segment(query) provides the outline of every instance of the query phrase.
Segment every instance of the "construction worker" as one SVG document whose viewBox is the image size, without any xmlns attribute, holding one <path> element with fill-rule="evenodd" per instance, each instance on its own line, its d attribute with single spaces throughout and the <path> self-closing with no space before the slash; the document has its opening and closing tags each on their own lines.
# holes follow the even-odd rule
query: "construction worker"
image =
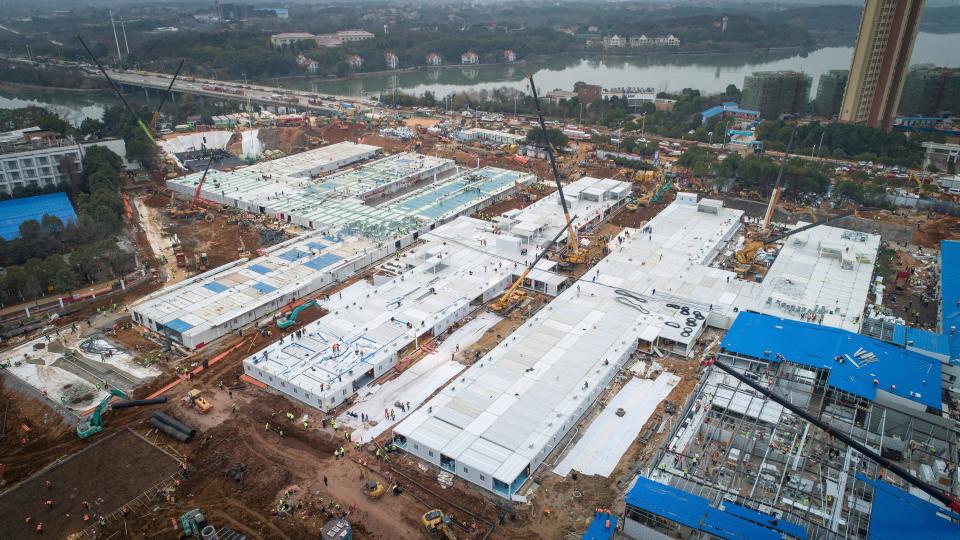
<svg viewBox="0 0 960 540">
<path fill-rule="evenodd" d="M 45 486 L 47 489 L 51 489 L 52 488 L 52 484 L 51 481 L 47 480 L 45 482 Z"/>
<path fill-rule="evenodd" d="M 265 429 L 269 431 L 270 429 L 270 424 L 268 423 L 265 424 Z"/>
<path fill-rule="evenodd" d="M 38 534 L 42 534 L 43 532 L 43 523 L 41 522 L 39 523 L 38 523 L 36 527 L 36 531 Z"/>
<path fill-rule="evenodd" d="M 304 430 L 308 430 L 309 429 L 308 422 L 304 420 L 303 425 Z"/>
<path fill-rule="evenodd" d="M 45 501 L 46 506 L 50 509 L 52 509 L 54 505 L 54 501 L 50 499 L 49 499 Z"/>
<path fill-rule="evenodd" d="M 284 434 L 281 428 L 280 430 L 278 430 L 279 437 L 282 438 L 284 437 Z"/>
</svg>

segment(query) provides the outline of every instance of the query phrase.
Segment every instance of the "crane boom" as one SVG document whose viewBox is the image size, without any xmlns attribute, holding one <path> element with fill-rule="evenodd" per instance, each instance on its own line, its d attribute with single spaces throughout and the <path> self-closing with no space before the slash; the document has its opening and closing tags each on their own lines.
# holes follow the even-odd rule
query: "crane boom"
<svg viewBox="0 0 960 540">
<path fill-rule="evenodd" d="M 534 267 L 545 257 L 548 252 L 560 237 L 566 232 L 566 228 L 561 228 L 555 236 L 544 246 L 542 251 L 537 256 L 534 260 L 521 274 L 518 278 L 491 307 L 496 311 L 501 311 L 509 307 L 515 292 L 520 287 Z"/>
<path fill-rule="evenodd" d="M 527 76 L 530 85 L 536 108 L 545 147 L 548 155 L 561 203 L 567 225 L 568 241 L 568 248 L 574 258 L 576 258 L 579 250 L 577 238 L 563 192 L 561 180 L 552 146 L 547 136 L 547 130 L 532 74 Z"/>
<path fill-rule="evenodd" d="M 782 179 L 786 161 L 797 129 L 795 126 L 791 134 L 784 152 L 781 159 L 775 184 L 764 217 L 761 229 L 761 234 L 766 234 L 773 216 L 774 211 L 779 201 L 781 190 Z"/>
<path fill-rule="evenodd" d="M 960 512 L 960 498 L 929 485 L 902 467 L 886 458 L 842 431 L 833 429 L 830 425 L 823 422 L 802 408 L 781 396 L 771 388 L 766 388 L 746 377 L 732 367 L 714 359 L 706 363 L 716 365 L 720 369 L 768 398 L 799 416 L 809 423 L 848 445 L 883 467 L 893 472 L 908 483 L 939 501 L 954 512 Z"/>
<path fill-rule="evenodd" d="M 157 144 L 150 131 L 144 123 L 135 112 L 129 104 L 112 79 L 110 78 L 105 69 L 84 41 L 81 36 L 77 35 L 77 38 L 90 57 L 100 70 L 127 110 L 134 118 L 151 143 Z"/>
<path fill-rule="evenodd" d="M 201 191 L 207 177 L 212 164 L 214 160 L 214 156 L 210 156 L 208 163 L 200 180 L 195 190 L 194 196 L 191 201 L 191 206 L 195 206 L 199 203 Z"/>
<path fill-rule="evenodd" d="M 149 127 L 155 131 L 161 110 L 167 99 L 171 94 L 172 87 L 176 81 L 184 64 L 185 59 L 181 59 L 177 69 L 174 74 L 156 110 L 152 115 Z"/>
</svg>

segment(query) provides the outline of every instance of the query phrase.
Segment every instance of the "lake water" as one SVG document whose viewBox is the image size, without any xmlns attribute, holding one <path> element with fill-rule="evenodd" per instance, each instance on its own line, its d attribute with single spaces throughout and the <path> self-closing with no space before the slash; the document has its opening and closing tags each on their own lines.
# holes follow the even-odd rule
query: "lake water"
<svg viewBox="0 0 960 540">
<path fill-rule="evenodd" d="M 709 93 L 722 92 L 729 83 L 742 87 L 744 76 L 754 71 L 771 70 L 801 70 L 814 77 L 811 93 L 815 94 L 820 74 L 831 69 L 848 69 L 853 47 L 826 47 L 804 55 L 793 52 L 696 55 L 668 54 L 627 58 L 619 57 L 562 57 L 512 66 L 501 65 L 470 68 L 452 67 L 359 77 L 338 81 L 304 78 L 281 80 L 281 86 L 341 95 L 376 95 L 394 89 L 419 94 L 429 90 L 439 97 L 458 91 L 492 89 L 505 86 L 526 90 L 525 75 L 533 71 L 539 87 L 545 91 L 557 88 L 570 90 L 578 80 L 607 87 L 626 86 L 652 86 L 659 90 L 675 91 L 690 87 Z M 104 108 L 119 102 L 108 92 L 75 92 L 2 89 L 0 93 L 0 109 L 16 108 L 34 105 L 50 108 L 77 126 L 85 118 L 101 118 Z M 920 33 L 913 53 L 912 64 L 931 63 L 939 66 L 960 67 L 960 33 L 946 34 Z M 263 83 L 275 84 L 273 78 Z"/>
<path fill-rule="evenodd" d="M 808 53 L 784 52 L 695 55 L 677 54 L 654 54 L 638 57 L 562 57 L 512 66 L 502 65 L 467 68 L 455 67 L 425 69 L 386 75 L 362 76 L 340 81 L 328 81 L 306 78 L 281 81 L 281 86 L 341 95 L 376 95 L 396 88 L 408 93 L 421 94 L 429 90 L 439 97 L 453 92 L 507 87 L 526 89 L 525 75 L 532 72 L 539 87 L 546 91 L 556 88 L 571 90 L 575 82 L 581 81 L 606 87 L 629 86 L 653 87 L 662 91 L 676 91 L 686 88 L 695 88 L 707 93 L 722 92 L 729 83 L 742 88 L 744 77 L 754 71 L 777 70 L 796 70 L 806 72 L 814 78 L 811 94 L 815 94 L 820 74 L 832 69 L 849 69 L 853 46 L 824 48 Z M 960 67 L 960 33 L 948 34 L 920 33 L 913 53 L 912 64 L 931 63 L 939 66 Z"/>
<path fill-rule="evenodd" d="M 33 89 L 0 89 L 0 109 L 11 109 L 32 106 L 38 106 L 46 108 L 55 112 L 77 127 L 86 118 L 101 118 L 105 108 L 120 101 L 105 92 L 86 92 L 40 91 Z"/>
</svg>

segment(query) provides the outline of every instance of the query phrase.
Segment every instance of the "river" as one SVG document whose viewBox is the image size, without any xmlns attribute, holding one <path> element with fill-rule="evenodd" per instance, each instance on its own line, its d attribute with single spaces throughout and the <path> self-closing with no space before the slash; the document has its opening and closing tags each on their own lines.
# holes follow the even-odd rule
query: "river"
<svg viewBox="0 0 960 540">
<path fill-rule="evenodd" d="M 543 61 L 514 65 L 479 66 L 471 68 L 449 67 L 364 76 L 339 81 L 305 78 L 281 80 L 281 86 L 330 94 L 358 96 L 362 93 L 369 96 L 396 88 L 405 92 L 419 94 L 430 91 L 439 97 L 457 91 L 491 89 L 501 87 L 527 89 L 523 77 L 532 71 L 540 87 L 547 90 L 557 88 L 570 90 L 577 80 L 608 87 L 625 86 L 650 86 L 666 91 L 696 88 L 707 93 L 722 92 L 729 83 L 742 87 L 743 77 L 754 71 L 771 70 L 801 70 L 814 77 L 811 94 L 815 94 L 820 73 L 833 69 L 848 69 L 853 47 L 825 47 L 809 53 L 783 52 L 691 55 L 685 54 L 654 54 L 637 57 L 555 57 Z M 85 117 L 100 118 L 105 108 L 119 102 L 106 91 L 94 92 L 41 91 L 28 88 L 0 87 L 0 109 L 37 105 L 52 109 L 77 126 Z M 929 63 L 940 66 L 960 67 L 960 33 L 944 34 L 920 33 L 912 57 L 912 64 Z M 271 78 L 262 83 L 275 84 Z"/>
<path fill-rule="evenodd" d="M 338 81 L 304 78 L 280 81 L 282 86 L 333 94 L 356 96 L 363 94 L 369 96 L 396 89 L 409 93 L 420 94 L 429 91 L 438 97 L 465 90 L 479 90 L 506 87 L 525 89 L 524 75 L 533 72 L 539 87 L 548 90 L 556 88 L 570 90 L 578 80 L 607 87 L 628 86 L 653 87 L 661 91 L 676 91 L 686 88 L 695 88 L 707 93 L 722 92 L 730 83 L 742 88 L 744 77 L 754 71 L 777 70 L 798 70 L 810 74 L 814 78 L 811 93 L 815 94 L 820 74 L 832 69 L 849 69 L 853 46 L 822 48 L 809 53 L 786 52 L 719 54 L 653 54 L 636 57 L 555 57 L 547 60 L 511 66 L 507 65 L 481 66 L 469 68 L 451 67 L 418 70 L 358 77 Z M 920 33 L 913 52 L 912 64 L 931 63 L 939 66 L 960 67 L 960 33 L 944 34 Z"/>
</svg>

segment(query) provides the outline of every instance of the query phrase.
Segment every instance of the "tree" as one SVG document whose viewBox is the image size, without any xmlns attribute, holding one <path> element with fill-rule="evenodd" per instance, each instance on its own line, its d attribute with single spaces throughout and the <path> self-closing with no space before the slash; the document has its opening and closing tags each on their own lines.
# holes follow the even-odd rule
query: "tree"
<svg viewBox="0 0 960 540">
<path fill-rule="evenodd" d="M 553 128 L 547 128 L 546 134 L 548 142 L 555 148 L 562 148 L 566 147 L 569 141 L 567 137 L 561 130 Z M 531 143 L 539 145 L 544 145 L 544 140 L 543 133 L 540 127 L 532 127 L 527 133 L 526 140 Z"/>
</svg>

